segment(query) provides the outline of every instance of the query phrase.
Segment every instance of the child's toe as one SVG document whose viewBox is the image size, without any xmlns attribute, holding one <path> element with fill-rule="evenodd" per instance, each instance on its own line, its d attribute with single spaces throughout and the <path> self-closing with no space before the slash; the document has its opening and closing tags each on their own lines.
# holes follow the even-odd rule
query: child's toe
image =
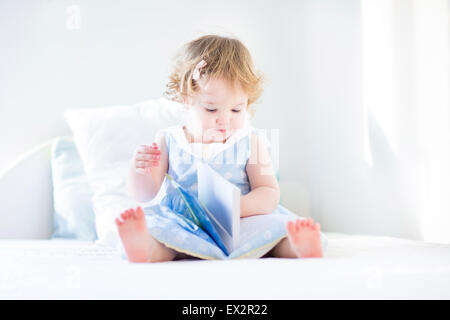
<svg viewBox="0 0 450 320">
<path fill-rule="evenodd" d="M 287 226 L 287 232 L 288 230 L 289 234 L 293 234 L 295 233 L 296 227 L 295 223 L 292 221 L 288 221 Z"/>
<path fill-rule="evenodd" d="M 296 231 L 299 231 L 302 227 L 302 220 L 298 219 L 296 222 L 295 227 L 296 225 Z"/>
<path fill-rule="evenodd" d="M 140 219 L 141 218 L 144 216 L 144 212 L 142 208 L 143 207 L 138 206 L 135 212 L 135 214 L 136 218 Z"/>
</svg>

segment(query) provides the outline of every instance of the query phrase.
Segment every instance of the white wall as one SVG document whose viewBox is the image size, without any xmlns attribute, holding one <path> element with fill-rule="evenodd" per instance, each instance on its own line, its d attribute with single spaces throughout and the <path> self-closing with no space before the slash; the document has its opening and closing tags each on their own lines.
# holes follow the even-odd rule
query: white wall
<svg viewBox="0 0 450 320">
<path fill-rule="evenodd" d="M 161 96 L 170 67 L 170 59 L 180 45 L 198 35 L 210 32 L 229 32 L 240 38 L 249 48 L 257 65 L 266 75 L 266 90 L 257 109 L 254 125 L 258 127 L 280 129 L 280 177 L 299 190 L 298 196 L 288 198 L 294 210 L 302 210 L 302 215 L 310 215 L 320 222 L 323 230 L 336 232 L 386 234 L 396 236 L 417 237 L 414 223 L 409 224 L 408 209 L 392 187 L 390 173 L 376 166 L 370 171 L 364 161 L 363 143 L 364 127 L 361 88 L 361 61 L 360 4 L 358 0 L 212 1 L 109 1 L 105 0 L 55 1 L 11 1 L 0 1 L 0 170 L 32 146 L 57 135 L 70 133 L 61 113 L 67 108 L 128 104 Z M 74 14 L 66 10 L 71 4 L 80 9 L 80 29 L 68 18 Z M 377 139 L 383 149 L 382 133 Z"/>
</svg>

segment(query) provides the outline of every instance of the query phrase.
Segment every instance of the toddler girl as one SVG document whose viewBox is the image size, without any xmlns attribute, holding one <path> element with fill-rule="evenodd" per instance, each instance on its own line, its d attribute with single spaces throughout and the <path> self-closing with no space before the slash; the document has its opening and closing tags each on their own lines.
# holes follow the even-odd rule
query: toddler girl
<svg viewBox="0 0 450 320">
<path fill-rule="evenodd" d="M 222 253 L 216 253 L 202 230 L 180 216 L 184 205 L 166 177 L 166 172 L 184 188 L 193 194 L 197 195 L 197 180 L 196 161 L 205 161 L 225 178 L 240 188 L 241 192 L 240 204 L 241 226 L 252 231 L 247 237 L 248 243 L 243 242 L 239 249 L 239 256 L 225 257 L 256 257 L 267 256 L 293 258 L 302 257 L 322 257 L 326 239 L 320 231 L 320 226 L 311 219 L 300 218 L 279 204 L 280 191 L 269 153 L 269 147 L 249 124 L 247 118 L 251 106 L 261 95 L 261 77 L 255 72 L 250 54 L 240 40 L 208 34 L 184 45 L 176 59 L 176 65 L 167 85 L 167 97 L 184 105 L 190 118 L 183 123 L 159 131 L 152 145 L 139 147 L 134 154 L 128 180 L 131 195 L 139 202 L 149 202 L 162 192 L 163 198 L 149 206 L 126 210 L 115 220 L 124 251 L 130 262 L 157 262 L 189 257 L 211 259 L 220 258 Z M 258 230 L 261 219 L 270 219 L 271 230 Z"/>
</svg>

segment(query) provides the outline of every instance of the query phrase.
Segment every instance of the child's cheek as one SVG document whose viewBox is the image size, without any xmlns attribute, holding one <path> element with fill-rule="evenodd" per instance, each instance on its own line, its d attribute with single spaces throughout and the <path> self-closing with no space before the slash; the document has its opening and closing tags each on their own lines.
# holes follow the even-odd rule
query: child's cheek
<svg viewBox="0 0 450 320">
<path fill-rule="evenodd" d="M 245 124 L 245 115 L 242 111 L 240 114 L 233 119 L 233 122 L 232 127 L 235 129 L 243 128 Z"/>
</svg>

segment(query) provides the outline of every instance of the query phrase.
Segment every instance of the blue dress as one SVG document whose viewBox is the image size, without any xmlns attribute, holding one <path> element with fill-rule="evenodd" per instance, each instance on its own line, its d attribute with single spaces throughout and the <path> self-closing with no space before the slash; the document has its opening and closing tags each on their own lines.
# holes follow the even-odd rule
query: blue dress
<svg viewBox="0 0 450 320">
<path fill-rule="evenodd" d="M 286 224 L 290 220 L 301 218 L 284 207 L 280 204 L 272 213 L 241 218 L 240 229 L 239 246 L 228 255 L 223 252 L 211 238 L 211 237 L 183 214 L 186 210 L 185 204 L 173 185 L 166 176 L 157 195 L 149 204 L 143 206 L 148 230 L 153 237 L 168 247 L 185 254 L 203 259 L 259 258 L 266 254 L 281 240 L 287 236 Z M 197 162 L 201 161 L 208 164 L 226 179 L 238 187 L 243 195 L 250 193 L 250 186 L 246 171 L 246 166 L 251 150 L 251 134 L 258 131 L 250 126 L 237 131 L 224 143 L 213 143 L 209 144 L 195 143 L 188 143 L 182 124 L 166 128 L 159 132 L 164 135 L 169 158 L 168 174 L 181 186 L 192 195 L 197 196 Z M 322 247 L 324 252 L 327 244 L 326 237 L 321 232 Z"/>
</svg>

